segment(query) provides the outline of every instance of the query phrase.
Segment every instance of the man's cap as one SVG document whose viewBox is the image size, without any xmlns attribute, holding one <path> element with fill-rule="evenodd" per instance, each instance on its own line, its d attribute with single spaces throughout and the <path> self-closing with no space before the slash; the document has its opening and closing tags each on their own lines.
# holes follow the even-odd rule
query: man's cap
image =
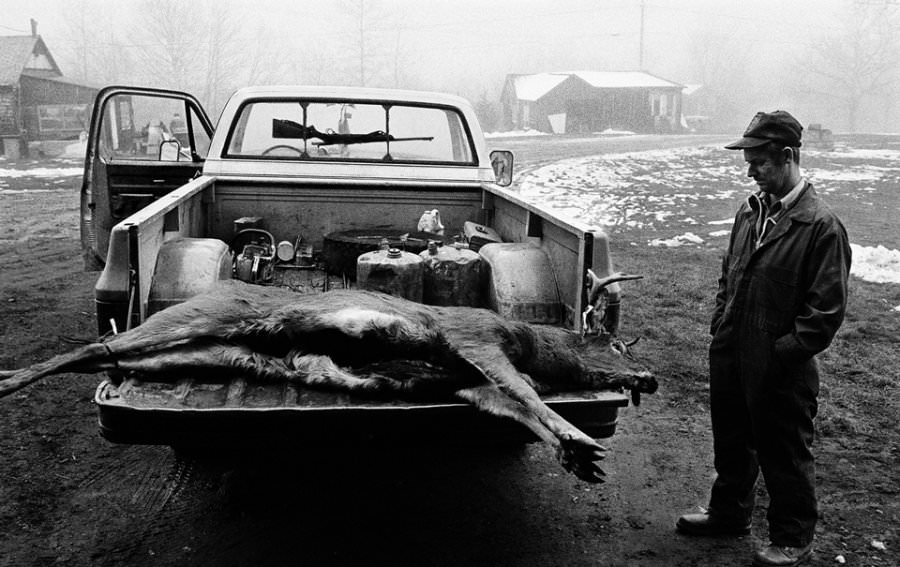
<svg viewBox="0 0 900 567">
<path fill-rule="evenodd" d="M 742 138 L 724 147 L 735 150 L 759 147 L 771 141 L 778 142 L 790 147 L 800 147 L 803 127 L 792 115 L 785 111 L 777 110 L 771 113 L 759 112 L 755 115 L 746 129 Z"/>
</svg>

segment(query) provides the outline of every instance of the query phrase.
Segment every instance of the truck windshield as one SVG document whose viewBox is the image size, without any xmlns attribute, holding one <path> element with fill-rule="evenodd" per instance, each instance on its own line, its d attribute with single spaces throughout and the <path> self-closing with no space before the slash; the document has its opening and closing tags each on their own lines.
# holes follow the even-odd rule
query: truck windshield
<svg viewBox="0 0 900 567">
<path fill-rule="evenodd" d="M 457 110 L 450 108 L 373 103 L 321 101 L 257 101 L 246 104 L 241 110 L 229 138 L 226 157 L 286 160 L 328 160 L 414 162 L 467 164 L 474 163 L 474 150 L 464 120 Z"/>
</svg>

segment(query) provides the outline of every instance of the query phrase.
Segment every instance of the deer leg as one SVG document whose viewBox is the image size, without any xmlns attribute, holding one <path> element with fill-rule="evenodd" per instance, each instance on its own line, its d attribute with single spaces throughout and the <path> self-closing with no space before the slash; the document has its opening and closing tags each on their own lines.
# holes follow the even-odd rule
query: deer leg
<svg viewBox="0 0 900 567">
<path fill-rule="evenodd" d="M 112 367 L 112 361 L 109 350 L 102 343 L 93 343 L 76 349 L 70 352 L 55 356 L 47 360 L 18 370 L 4 371 L 0 375 L 0 399 L 40 379 L 49 375 L 67 372 L 98 372 Z"/>
<path fill-rule="evenodd" d="M 482 345 L 481 348 L 466 348 L 462 358 L 487 378 L 508 398 L 540 423 L 542 428 L 553 436 L 552 446 L 556 449 L 558 459 L 565 469 L 575 474 L 578 478 L 590 482 L 602 482 L 605 474 L 596 462 L 602 459 L 606 449 L 566 420 L 547 406 L 531 386 L 529 377 L 519 372 L 500 349 Z M 546 436 L 538 435 L 547 442 Z"/>
<path fill-rule="evenodd" d="M 524 425 L 534 433 L 543 441 L 558 451 L 560 447 L 560 441 L 555 434 L 548 429 L 537 417 L 524 406 L 503 393 L 495 384 L 489 382 L 481 385 L 458 390 L 455 395 L 467 402 L 471 403 L 480 410 L 493 415 L 510 418 Z"/>
</svg>

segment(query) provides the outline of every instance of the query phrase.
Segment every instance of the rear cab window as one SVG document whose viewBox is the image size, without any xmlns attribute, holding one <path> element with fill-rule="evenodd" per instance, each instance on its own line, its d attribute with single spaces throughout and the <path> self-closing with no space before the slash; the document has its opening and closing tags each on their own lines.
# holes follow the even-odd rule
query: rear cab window
<svg viewBox="0 0 900 567">
<path fill-rule="evenodd" d="M 267 100 L 249 101 L 240 109 L 226 145 L 225 158 L 287 160 L 345 161 L 454 164 L 475 165 L 474 146 L 463 116 L 454 108 L 405 104 L 304 99 L 300 100 Z"/>
</svg>

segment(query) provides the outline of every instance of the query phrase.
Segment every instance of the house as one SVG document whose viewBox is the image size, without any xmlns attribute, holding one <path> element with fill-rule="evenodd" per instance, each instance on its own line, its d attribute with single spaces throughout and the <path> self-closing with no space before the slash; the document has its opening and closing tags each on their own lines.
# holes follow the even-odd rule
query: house
<svg viewBox="0 0 900 567">
<path fill-rule="evenodd" d="M 64 77 L 44 41 L 36 32 L 36 22 L 32 21 L 32 34 L 21 36 L 0 36 L 0 152 L 7 157 L 14 159 L 27 154 L 29 146 L 39 148 L 43 144 L 51 144 L 55 141 L 74 140 L 88 130 L 92 102 L 98 89 L 80 84 Z"/>
<path fill-rule="evenodd" d="M 504 125 L 510 129 L 533 129 L 554 133 L 593 133 L 610 129 L 649 133 L 675 132 L 682 130 L 682 90 L 684 86 L 641 71 L 583 71 L 508 75 L 501 96 L 501 102 Z"/>
</svg>

